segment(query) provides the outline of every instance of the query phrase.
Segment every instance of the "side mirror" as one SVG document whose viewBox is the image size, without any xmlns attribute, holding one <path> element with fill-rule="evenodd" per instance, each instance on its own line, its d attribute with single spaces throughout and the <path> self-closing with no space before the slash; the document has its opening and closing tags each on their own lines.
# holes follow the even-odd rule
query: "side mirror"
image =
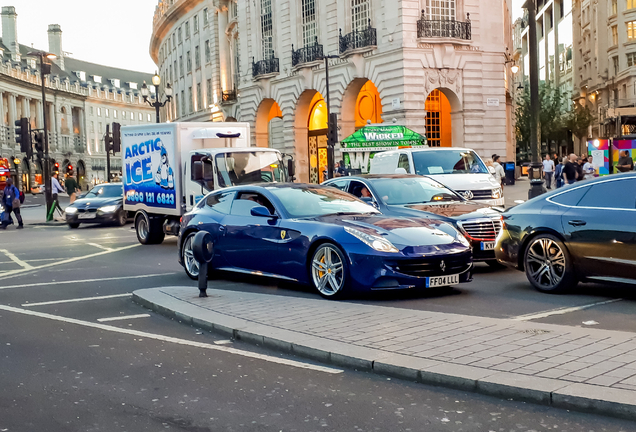
<svg viewBox="0 0 636 432">
<path fill-rule="evenodd" d="M 361 197 L 360 199 L 367 204 L 377 208 L 379 207 L 377 202 L 371 197 Z"/>
<path fill-rule="evenodd" d="M 290 182 L 291 181 L 293 181 L 295 177 L 295 164 L 293 159 L 289 159 L 287 162 L 287 169 Z"/>
<path fill-rule="evenodd" d="M 199 161 L 195 161 L 192 165 L 192 172 L 191 177 L 192 181 L 198 182 L 203 181 L 204 177 L 204 166 L 203 162 Z"/>
<path fill-rule="evenodd" d="M 488 166 L 488 169 L 491 174 L 494 175 L 496 174 L 496 171 L 494 167 L 492 166 Z"/>
<path fill-rule="evenodd" d="M 212 164 L 203 162 L 203 180 L 206 181 L 213 181 L 214 179 L 214 174 Z"/>
<path fill-rule="evenodd" d="M 277 218 L 277 216 L 276 215 L 272 215 L 266 207 L 258 205 L 254 207 L 250 210 L 250 214 L 253 216 L 258 217 L 273 218 Z"/>
</svg>

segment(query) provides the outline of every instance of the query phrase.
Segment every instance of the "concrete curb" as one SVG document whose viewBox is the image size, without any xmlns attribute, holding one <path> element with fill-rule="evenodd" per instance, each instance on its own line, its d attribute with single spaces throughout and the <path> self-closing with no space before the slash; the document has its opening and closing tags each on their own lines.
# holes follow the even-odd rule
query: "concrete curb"
<svg viewBox="0 0 636 432">
<path fill-rule="evenodd" d="M 66 222 L 58 221 L 52 221 L 50 222 L 28 222 L 24 223 L 27 225 L 34 226 L 63 226 L 68 224 Z"/>
<path fill-rule="evenodd" d="M 462 390 L 508 399 L 524 401 L 566 409 L 630 419 L 636 418 L 636 391 L 625 390 L 506 372 L 502 372 L 392 353 L 380 350 L 351 345 L 346 343 L 281 329 L 207 310 L 175 298 L 155 288 L 133 291 L 133 301 L 162 315 L 205 330 L 219 332 L 239 340 L 317 361 L 342 367 L 370 372 L 425 384 Z M 179 301 L 179 312 L 169 307 Z"/>
</svg>

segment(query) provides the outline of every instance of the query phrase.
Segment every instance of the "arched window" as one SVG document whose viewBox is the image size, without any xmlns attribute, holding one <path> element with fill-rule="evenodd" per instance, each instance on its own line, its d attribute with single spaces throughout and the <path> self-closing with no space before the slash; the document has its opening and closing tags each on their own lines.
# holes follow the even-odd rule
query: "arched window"
<svg viewBox="0 0 636 432">
<path fill-rule="evenodd" d="M 370 19 L 370 0 L 352 0 L 352 31 L 361 31 L 366 29 L 369 27 Z"/>
<path fill-rule="evenodd" d="M 429 20 L 435 21 L 444 20 L 456 20 L 456 0 L 426 0 L 426 7 L 424 10 L 425 18 Z"/>
</svg>

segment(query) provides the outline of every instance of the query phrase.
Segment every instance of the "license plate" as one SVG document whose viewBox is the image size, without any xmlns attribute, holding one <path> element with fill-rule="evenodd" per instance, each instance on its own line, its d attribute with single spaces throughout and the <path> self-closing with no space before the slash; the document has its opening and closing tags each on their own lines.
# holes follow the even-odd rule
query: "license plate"
<svg viewBox="0 0 636 432">
<path fill-rule="evenodd" d="M 92 219 L 96 218 L 96 213 L 87 212 L 85 213 L 79 213 L 78 215 L 78 219 Z"/>
<path fill-rule="evenodd" d="M 495 242 L 482 242 L 481 245 L 481 250 L 487 251 L 496 249 L 495 248 Z"/>
<path fill-rule="evenodd" d="M 459 275 L 445 275 L 447 276 L 431 277 L 426 278 L 426 287 L 431 288 L 447 286 L 457 284 L 459 283 Z"/>
</svg>

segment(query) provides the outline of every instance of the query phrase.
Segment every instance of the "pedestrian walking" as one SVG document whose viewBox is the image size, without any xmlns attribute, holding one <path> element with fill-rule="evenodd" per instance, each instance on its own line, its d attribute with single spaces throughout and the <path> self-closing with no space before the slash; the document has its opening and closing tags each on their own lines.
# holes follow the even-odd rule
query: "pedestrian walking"
<svg viewBox="0 0 636 432">
<path fill-rule="evenodd" d="M 589 155 L 587 162 L 584 163 L 583 168 L 584 179 L 589 179 L 594 178 L 595 170 L 595 169 L 592 162 L 593 162 L 593 157 Z"/>
<path fill-rule="evenodd" d="M 568 159 L 564 157 L 561 161 L 560 159 L 559 162 L 555 169 L 555 178 L 556 188 L 560 188 L 564 185 L 564 181 L 563 170 L 564 166 Z"/>
<path fill-rule="evenodd" d="M 550 154 L 546 154 L 545 159 L 543 162 L 544 177 L 546 182 L 546 187 L 547 189 L 551 189 L 554 172 L 555 168 L 554 163 L 550 158 Z"/>
<path fill-rule="evenodd" d="M 585 162 L 583 159 L 584 158 L 578 158 L 577 161 L 577 170 L 578 174 L 577 181 L 581 181 L 585 179 L 584 178 L 583 166 Z"/>
<path fill-rule="evenodd" d="M 54 213 L 57 208 L 60 215 L 60 218 L 63 218 L 64 212 L 59 203 L 58 196 L 59 193 L 64 192 L 63 188 L 60 184 L 58 180 L 58 174 L 56 171 L 51 178 L 51 187 L 52 201 L 50 210 L 47 216 L 47 221 L 53 220 Z"/>
<path fill-rule="evenodd" d="M 2 222 L 0 226 L 1 229 L 6 229 L 9 224 L 13 224 L 13 220 L 10 214 L 13 212 L 19 224 L 17 229 L 23 229 L 23 222 L 20 211 L 21 199 L 20 191 L 13 184 L 13 180 L 8 177 L 3 193 L 2 202 L 4 207 L 4 211 L 2 214 Z"/>
<path fill-rule="evenodd" d="M 496 154 L 495 153 L 492 157 L 493 161 L 493 166 L 495 171 L 494 176 L 498 184 L 500 184 L 503 190 L 504 185 L 505 175 L 505 171 L 503 167 L 500 162 L 500 156 Z"/>
<path fill-rule="evenodd" d="M 619 156 L 620 156 L 618 161 L 617 166 L 618 171 L 623 172 L 628 172 L 634 170 L 634 163 L 632 158 L 629 154 L 629 151 L 626 150 L 619 152 Z"/>
<path fill-rule="evenodd" d="M 66 178 L 64 186 L 69 196 L 70 200 L 70 204 L 71 204 L 75 201 L 76 197 L 76 192 L 80 189 L 77 182 L 76 181 L 73 177 L 73 171 L 70 170 L 67 174 L 67 178 Z"/>
<path fill-rule="evenodd" d="M 578 177 L 578 173 L 579 167 L 577 162 L 577 158 L 576 154 L 572 153 L 567 161 L 564 165 L 563 170 L 563 175 L 565 183 L 569 185 L 573 184 L 577 181 Z"/>
</svg>

